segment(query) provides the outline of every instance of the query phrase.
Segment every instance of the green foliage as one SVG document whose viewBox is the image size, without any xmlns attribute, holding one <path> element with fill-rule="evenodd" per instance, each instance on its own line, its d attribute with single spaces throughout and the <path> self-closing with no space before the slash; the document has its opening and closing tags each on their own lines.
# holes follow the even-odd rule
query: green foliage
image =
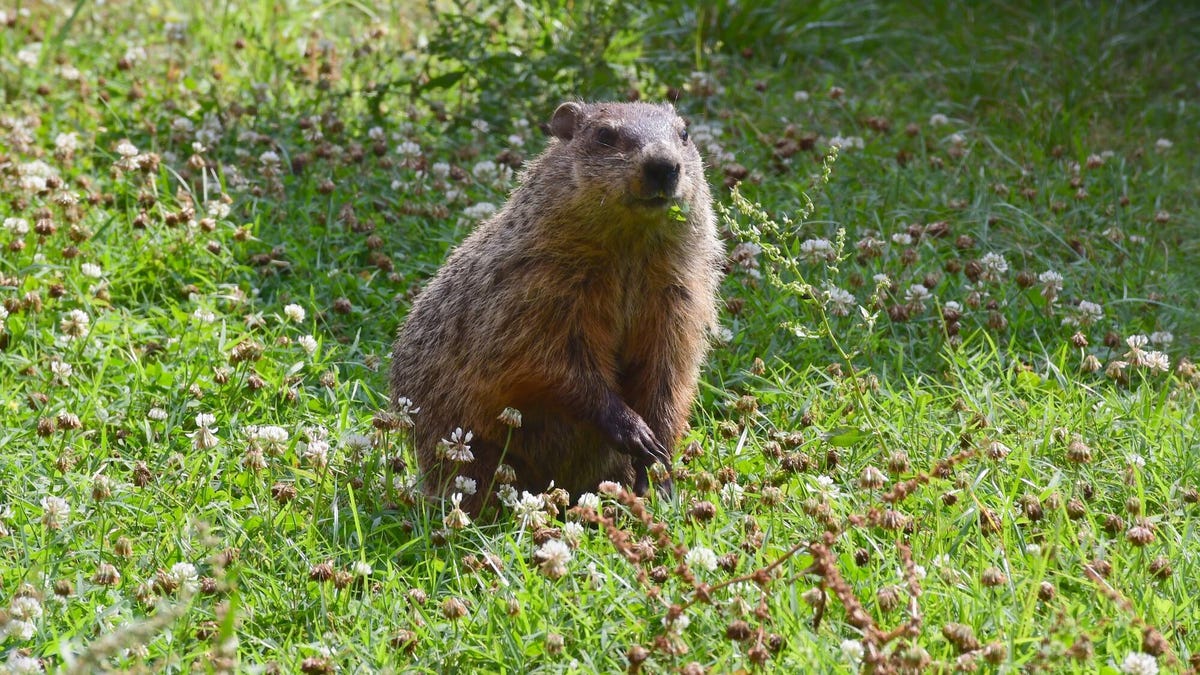
<svg viewBox="0 0 1200 675">
<path fill-rule="evenodd" d="M 1196 356 L 1200 295 L 1197 112 L 1186 87 L 1200 45 L 1194 8 L 1154 4 L 786 3 L 715 2 L 653 8 L 609 1 L 497 3 L 43 3 L 4 10 L 0 28 L 0 641 L 0 670 L 455 671 L 617 672 L 640 662 L 642 671 L 887 672 L 887 666 L 1133 673 L 1149 651 L 1162 672 L 1184 671 L 1196 657 L 1195 519 L 1200 486 Z M 722 319 L 692 423 L 673 470 L 677 496 L 640 501 L 611 488 L 570 510 L 560 494 L 519 496 L 492 521 L 470 522 L 453 504 L 422 500 L 404 428 L 422 413 L 389 409 L 386 378 L 389 344 L 415 293 L 472 225 L 504 202 L 520 165 L 545 145 L 538 128 L 563 98 L 621 99 L 636 91 L 649 100 L 674 95 L 706 160 L 730 254 Z"/>
</svg>

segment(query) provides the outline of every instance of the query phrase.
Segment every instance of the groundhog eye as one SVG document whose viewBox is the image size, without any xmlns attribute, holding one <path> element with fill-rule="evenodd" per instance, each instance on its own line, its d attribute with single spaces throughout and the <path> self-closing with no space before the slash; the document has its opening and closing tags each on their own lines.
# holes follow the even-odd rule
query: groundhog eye
<svg viewBox="0 0 1200 675">
<path fill-rule="evenodd" d="M 617 130 L 611 127 L 600 127 L 596 134 L 596 139 L 597 143 L 603 146 L 616 147 L 618 140 L 618 134 Z"/>
<path fill-rule="evenodd" d="M 684 129 L 679 132 L 679 136 L 682 142 L 686 144 L 689 139 L 688 130 Z"/>
</svg>

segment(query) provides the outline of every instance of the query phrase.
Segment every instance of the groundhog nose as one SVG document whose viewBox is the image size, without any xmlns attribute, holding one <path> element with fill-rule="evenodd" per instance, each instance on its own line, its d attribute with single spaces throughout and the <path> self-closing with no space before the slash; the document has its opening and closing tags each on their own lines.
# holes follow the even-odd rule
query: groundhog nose
<svg viewBox="0 0 1200 675">
<path fill-rule="evenodd" d="M 656 195 L 660 194 L 668 196 L 673 195 L 678 184 L 681 166 L 679 162 L 662 158 L 654 158 L 646 161 L 643 167 L 645 184 L 649 192 Z"/>
</svg>

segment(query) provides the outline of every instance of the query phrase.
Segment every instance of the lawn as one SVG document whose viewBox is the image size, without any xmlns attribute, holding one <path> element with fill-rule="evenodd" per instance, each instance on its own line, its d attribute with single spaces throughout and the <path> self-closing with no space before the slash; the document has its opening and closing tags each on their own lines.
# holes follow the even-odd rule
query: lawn
<svg viewBox="0 0 1200 675">
<path fill-rule="evenodd" d="M 618 2 L 111 2 L 14 2 L 0 11 L 0 672 L 956 672 L 1151 673 L 1200 671 L 1200 416 L 1200 132 L 1200 11 L 1190 3 L 700 2 L 689 8 L 640 8 Z M 420 288 L 468 231 L 505 201 L 523 162 L 545 147 L 544 125 L 561 100 L 673 100 L 705 157 L 729 257 L 721 317 L 686 440 L 676 450 L 673 497 L 637 499 L 613 484 L 584 495 L 520 495 L 496 514 L 473 520 L 449 503 L 424 498 L 403 421 L 388 409 L 387 371 L 391 340 Z"/>
</svg>

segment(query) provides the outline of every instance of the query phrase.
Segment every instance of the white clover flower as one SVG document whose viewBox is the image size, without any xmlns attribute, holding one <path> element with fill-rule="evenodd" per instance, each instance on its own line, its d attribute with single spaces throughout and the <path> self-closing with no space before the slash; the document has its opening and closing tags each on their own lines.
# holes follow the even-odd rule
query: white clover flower
<svg viewBox="0 0 1200 675">
<path fill-rule="evenodd" d="M 448 460 L 463 463 L 468 463 L 475 460 L 469 444 L 473 436 L 473 432 L 469 431 L 464 432 L 461 428 L 456 428 L 447 439 L 442 439 L 438 447 L 439 454 Z"/>
<path fill-rule="evenodd" d="M 37 658 L 23 655 L 19 650 L 14 649 L 9 652 L 8 658 L 4 666 L 10 675 L 41 675 L 43 672 L 41 661 Z M 32 637 L 33 633 L 31 630 L 29 636 L 22 639 L 28 639 Z M 6 630 L 0 629 L 0 637 Z"/>
<path fill-rule="evenodd" d="M 153 421 L 165 421 L 168 417 L 168 412 L 160 407 L 152 407 L 147 412 L 147 418 Z"/>
<path fill-rule="evenodd" d="M 456 491 L 468 496 L 476 494 L 477 489 L 477 481 L 471 478 L 463 476 L 456 476 L 453 482 L 453 489 Z"/>
<path fill-rule="evenodd" d="M 1159 138 L 1155 143 L 1155 147 L 1156 151 L 1160 153 L 1164 153 L 1168 151 L 1173 147 L 1173 143 L 1171 140 L 1164 138 Z"/>
<path fill-rule="evenodd" d="M 51 529 L 58 529 L 64 520 L 69 516 L 71 509 L 69 503 L 60 497 L 54 496 L 45 496 L 39 501 L 43 512 L 42 522 L 45 526 Z"/>
<path fill-rule="evenodd" d="M 306 353 L 306 354 L 311 355 L 314 353 L 318 346 L 317 340 L 311 335 L 304 335 L 297 339 L 297 342 Z"/>
<path fill-rule="evenodd" d="M 939 113 L 933 113 L 929 119 L 929 125 L 933 127 L 943 126 L 949 123 L 949 118 L 945 114 Z"/>
<path fill-rule="evenodd" d="M 50 362 L 50 367 L 54 380 L 65 385 L 73 373 L 73 369 L 70 364 L 62 361 L 55 360 Z"/>
<path fill-rule="evenodd" d="M 420 145 L 414 142 L 406 140 L 397 146 L 396 151 L 400 156 L 407 158 L 414 158 L 419 157 L 421 153 L 421 149 Z"/>
<path fill-rule="evenodd" d="M 854 666 L 858 666 L 861 662 L 865 654 L 865 650 L 861 640 L 845 639 L 840 643 L 840 649 L 843 657 Z"/>
<path fill-rule="evenodd" d="M 812 492 L 823 500 L 830 501 L 836 500 L 842 496 L 841 491 L 835 483 L 834 479 L 825 475 L 820 475 L 815 477 L 809 487 Z"/>
<path fill-rule="evenodd" d="M 672 621 L 668 617 L 664 616 L 662 622 L 669 632 L 679 635 L 683 633 L 690 624 L 690 618 L 685 614 L 682 613 Z"/>
<path fill-rule="evenodd" d="M 319 438 L 314 438 L 304 445 L 302 452 L 302 457 L 320 471 L 328 467 L 330 446 L 327 440 Z"/>
<path fill-rule="evenodd" d="M 579 495 L 577 503 L 578 506 L 584 508 L 590 508 L 595 510 L 599 510 L 601 506 L 600 498 L 597 494 L 590 492 L 586 492 Z"/>
<path fill-rule="evenodd" d="M 24 218 L 12 217 L 6 217 L 3 222 L 3 227 L 15 236 L 19 237 L 27 235 L 30 230 L 29 222 Z"/>
<path fill-rule="evenodd" d="M 216 420 L 215 415 L 208 413 L 198 413 L 195 418 L 196 425 L 203 428 L 212 426 Z"/>
<path fill-rule="evenodd" d="M 215 422 L 215 416 L 209 413 L 198 413 L 195 419 L 197 427 L 196 431 L 189 435 L 196 450 L 208 450 L 214 448 L 219 444 L 219 440 L 215 435 L 218 430 L 216 427 L 212 426 Z"/>
<path fill-rule="evenodd" d="M 477 118 L 473 120 L 471 124 L 472 128 L 479 132 L 481 134 L 487 134 L 490 130 L 490 124 L 485 120 Z"/>
<path fill-rule="evenodd" d="M 1057 272 L 1050 269 L 1039 274 L 1038 278 L 1039 282 L 1042 286 L 1042 294 L 1049 300 L 1053 300 L 1063 288 L 1063 276 Z"/>
<path fill-rule="evenodd" d="M 689 567 L 702 569 L 709 572 L 715 571 L 717 567 L 718 561 L 715 552 L 708 548 L 702 546 L 698 546 L 690 549 L 685 556 L 685 562 Z"/>
<path fill-rule="evenodd" d="M 734 508 L 738 507 L 742 503 L 744 495 L 744 488 L 737 483 L 732 481 L 722 486 L 719 494 L 722 502 L 726 505 Z"/>
<path fill-rule="evenodd" d="M 100 265 L 92 263 L 83 263 L 80 268 L 81 273 L 85 276 L 93 278 L 99 278 L 103 276 L 103 271 Z"/>
<path fill-rule="evenodd" d="M 513 506 L 514 515 L 519 523 L 521 529 L 534 529 L 544 526 L 547 520 L 547 515 L 544 510 L 544 505 L 542 497 L 525 491 Z"/>
<path fill-rule="evenodd" d="M 36 633 L 37 628 L 34 623 L 20 620 L 10 620 L 0 631 L 0 637 L 6 633 L 15 637 L 20 641 L 29 641 Z"/>
<path fill-rule="evenodd" d="M 1143 356 L 1141 363 L 1153 372 L 1167 372 L 1170 368 L 1170 360 L 1167 354 L 1160 351 L 1155 350 L 1146 352 Z"/>
<path fill-rule="evenodd" d="M 451 167 L 449 163 L 443 162 L 435 162 L 430 168 L 430 172 L 433 177 L 440 180 L 445 180 L 450 175 Z"/>
<path fill-rule="evenodd" d="M 1149 338 L 1150 343 L 1162 345 L 1170 345 L 1174 340 L 1174 335 L 1168 331 L 1157 331 L 1150 334 L 1148 340 Z"/>
<path fill-rule="evenodd" d="M 1130 350 L 1138 350 L 1147 345 L 1149 341 L 1148 336 L 1138 334 L 1127 337 L 1126 342 Z"/>
<path fill-rule="evenodd" d="M 21 596 L 14 598 L 11 602 L 9 612 L 9 616 L 18 620 L 33 622 L 42 617 L 43 613 L 43 607 L 35 597 Z"/>
<path fill-rule="evenodd" d="M 1064 323 L 1073 325 L 1086 326 L 1093 324 L 1104 318 L 1104 311 L 1102 305 L 1085 300 L 1081 300 L 1077 308 L 1077 312 L 1075 316 L 1064 318 Z"/>
<path fill-rule="evenodd" d="M 538 563 L 541 573 L 551 579 L 559 579 L 567 573 L 567 564 L 574 556 L 568 544 L 556 539 L 549 539 L 534 553 L 534 558 Z"/>
<path fill-rule="evenodd" d="M 993 282 L 998 281 L 1004 273 L 1008 272 L 1009 266 L 1003 255 L 991 252 L 984 255 L 980 261 L 983 269 L 980 276 L 984 281 Z"/>
<path fill-rule="evenodd" d="M 124 139 L 119 142 L 115 148 L 116 153 L 125 159 L 130 159 L 139 156 L 139 149 L 128 140 Z"/>
<path fill-rule="evenodd" d="M 285 306 L 283 310 L 286 319 L 295 323 L 299 323 L 304 321 L 306 317 L 306 312 L 304 308 L 297 304 L 293 303 Z"/>
<path fill-rule="evenodd" d="M 856 300 L 854 295 L 850 292 L 832 285 L 828 285 L 825 292 L 830 305 L 830 313 L 836 316 L 848 316 L 851 309 L 855 306 Z"/>
<path fill-rule="evenodd" d="M 810 95 L 807 91 L 803 90 L 798 90 L 793 93 L 793 100 L 798 103 L 803 103 L 809 101 Z"/>
<path fill-rule="evenodd" d="M 906 290 L 905 295 L 906 302 L 916 311 L 924 311 L 926 307 L 926 303 L 932 296 L 926 287 L 922 284 L 917 283 L 911 286 Z"/>
<path fill-rule="evenodd" d="M 9 314 L 6 308 L 2 305 L 0 305 L 0 330 L 3 330 L 5 324 L 5 320 L 8 318 Z"/>
<path fill-rule="evenodd" d="M 822 238 L 816 238 L 803 241 L 800 248 L 800 256 L 810 263 L 814 263 L 822 260 L 831 262 L 836 259 L 836 252 L 833 245 L 829 240 Z"/>
<path fill-rule="evenodd" d="M 179 562 L 172 565 L 166 576 L 180 586 L 194 591 L 198 578 L 197 568 L 192 564 L 187 562 Z"/>
<path fill-rule="evenodd" d="M 259 162 L 266 167 L 271 168 L 278 167 L 281 162 L 280 156 L 275 152 L 271 150 L 267 150 L 259 155 Z"/>
<path fill-rule="evenodd" d="M 583 538 L 585 530 L 581 523 L 574 521 L 570 521 L 563 524 L 562 529 L 562 534 L 563 540 L 574 547 L 579 545 Z"/>
<path fill-rule="evenodd" d="M 367 135 L 369 139 L 376 142 L 385 140 L 386 135 L 383 129 L 378 126 L 373 126 L 368 131 Z"/>
<path fill-rule="evenodd" d="M 463 209 L 462 213 L 465 219 L 471 222 L 481 221 L 489 217 L 499 209 L 495 204 L 488 202 L 479 202 Z"/>
<path fill-rule="evenodd" d="M 68 311 L 60 321 L 60 331 L 70 338 L 80 338 L 85 336 L 89 333 L 90 318 L 87 313 L 81 310 L 76 309 Z"/>
<path fill-rule="evenodd" d="M 207 324 L 215 322 L 217 318 L 215 313 L 210 310 L 203 308 L 198 308 L 193 312 L 192 317 L 199 322 Z"/>
<path fill-rule="evenodd" d="M 16 57 L 18 62 L 29 67 L 37 67 L 42 45 L 39 41 L 27 45 L 18 51 Z"/>
<path fill-rule="evenodd" d="M 892 242 L 902 246 L 910 246 L 913 242 L 912 236 L 906 232 L 899 232 L 893 234 L 891 237 Z"/>
<path fill-rule="evenodd" d="M 370 576 L 373 572 L 371 565 L 362 560 L 354 562 L 351 566 L 351 571 L 355 576 L 364 577 Z"/>
<path fill-rule="evenodd" d="M 72 153 L 78 149 L 78 135 L 74 132 L 58 133 L 55 138 L 55 150 L 61 153 Z"/>
<path fill-rule="evenodd" d="M 1156 658 L 1150 654 L 1139 652 L 1132 652 L 1126 656 L 1120 666 L 1121 672 L 1130 675 L 1157 675 L 1159 668 Z"/>
</svg>

